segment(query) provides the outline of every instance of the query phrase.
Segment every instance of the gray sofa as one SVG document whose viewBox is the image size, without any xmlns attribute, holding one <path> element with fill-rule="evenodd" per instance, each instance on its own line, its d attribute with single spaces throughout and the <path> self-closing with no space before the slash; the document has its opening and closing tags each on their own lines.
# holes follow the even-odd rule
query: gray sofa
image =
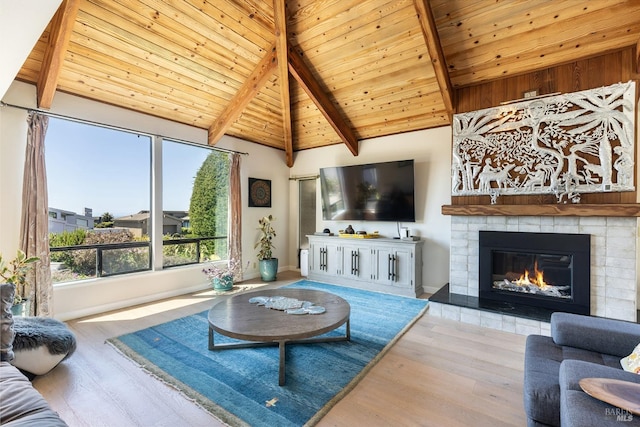
<svg viewBox="0 0 640 427">
<path fill-rule="evenodd" d="M 624 371 L 620 363 L 621 359 L 629 355 L 640 342 L 640 324 L 610 319 L 556 312 L 551 316 L 551 337 L 536 335 L 528 335 L 526 343 L 524 375 L 524 403 L 528 426 L 598 427 L 617 426 L 640 426 L 640 416 L 615 407 L 590 396 L 583 391 L 579 384 L 580 379 L 589 377 L 618 379 L 640 384 L 640 375 Z"/>
<path fill-rule="evenodd" d="M 51 409 L 46 401 L 32 385 L 28 378 L 16 367 L 10 363 L 14 357 L 13 345 L 14 341 L 14 321 L 11 311 L 15 289 L 13 284 L 0 284 L 0 425 L 10 427 L 22 426 L 27 427 L 64 427 L 68 425 Z"/>
</svg>

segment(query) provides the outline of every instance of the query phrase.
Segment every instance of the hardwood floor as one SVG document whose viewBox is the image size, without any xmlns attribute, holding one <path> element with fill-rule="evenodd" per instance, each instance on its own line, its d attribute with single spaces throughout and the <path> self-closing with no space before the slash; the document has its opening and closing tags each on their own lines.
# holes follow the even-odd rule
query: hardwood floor
<svg viewBox="0 0 640 427">
<path fill-rule="evenodd" d="M 417 322 L 371 370 L 353 390 L 328 412 L 318 426 L 526 426 L 522 399 L 523 365 L 525 337 L 426 315 Z M 106 339 L 205 310 L 215 296 L 210 290 L 68 322 L 78 339 L 78 348 L 75 354 L 48 374 L 35 379 L 32 383 L 70 426 L 216 426 L 224 425 L 170 387 L 146 373 L 105 343 Z M 274 288 L 301 278 L 296 272 L 278 273 L 278 281 L 267 285 Z M 260 282 L 243 282 L 246 287 L 261 286 Z"/>
</svg>

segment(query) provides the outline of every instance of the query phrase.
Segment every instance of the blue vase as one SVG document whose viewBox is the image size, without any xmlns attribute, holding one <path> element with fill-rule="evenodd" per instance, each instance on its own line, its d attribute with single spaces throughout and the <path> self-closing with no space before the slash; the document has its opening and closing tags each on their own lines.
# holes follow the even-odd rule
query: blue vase
<svg viewBox="0 0 640 427">
<path fill-rule="evenodd" d="M 220 278 L 214 278 L 212 281 L 213 286 L 214 290 L 221 291 L 227 291 L 232 289 L 233 287 L 233 276 L 229 275 L 227 275 Z"/>
<path fill-rule="evenodd" d="M 272 258 L 259 261 L 259 267 L 260 271 L 261 279 L 266 282 L 275 281 L 277 273 L 278 267 L 278 258 Z"/>
</svg>

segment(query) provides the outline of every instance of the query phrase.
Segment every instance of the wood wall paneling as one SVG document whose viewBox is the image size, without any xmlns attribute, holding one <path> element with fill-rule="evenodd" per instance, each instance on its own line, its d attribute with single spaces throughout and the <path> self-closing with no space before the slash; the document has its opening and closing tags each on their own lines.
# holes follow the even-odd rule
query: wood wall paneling
<svg viewBox="0 0 640 427">
<path fill-rule="evenodd" d="M 591 89 L 631 80 L 640 80 L 640 75 L 635 68 L 635 49 L 634 46 L 595 57 L 568 63 L 559 66 L 476 85 L 457 89 L 456 94 L 457 103 L 456 112 L 461 113 L 493 107 L 505 102 L 522 98 L 525 91 L 537 90 L 539 95 L 549 94 L 557 92 L 567 93 Z M 636 191 L 604 193 L 581 193 L 581 204 L 628 204 L 637 202 L 637 189 Z M 497 200 L 497 205 L 529 205 L 556 204 L 555 195 L 523 195 L 521 196 L 500 196 Z M 490 196 L 452 196 L 451 205 L 490 205 Z M 639 90 L 636 85 L 636 109 Z M 637 144 L 638 123 L 636 123 L 636 148 Z M 636 154 L 636 169 L 639 155 Z"/>
</svg>

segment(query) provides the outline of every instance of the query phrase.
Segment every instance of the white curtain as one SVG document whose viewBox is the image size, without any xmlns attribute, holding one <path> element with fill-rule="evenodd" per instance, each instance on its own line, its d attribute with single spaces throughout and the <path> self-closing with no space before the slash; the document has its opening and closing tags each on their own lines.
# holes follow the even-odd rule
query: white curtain
<svg viewBox="0 0 640 427">
<path fill-rule="evenodd" d="M 31 302 L 30 315 L 52 317 L 52 284 L 50 268 L 48 225 L 48 198 L 45 159 L 45 152 L 44 141 L 48 124 L 48 117 L 38 113 L 30 112 L 27 120 L 28 124 L 28 130 L 26 151 L 23 180 L 22 207 L 20 242 L 20 248 L 30 257 L 35 256 L 40 259 L 30 271 L 27 280 L 29 287 L 25 292 Z"/>
<path fill-rule="evenodd" d="M 241 233 L 242 215 L 241 190 L 240 173 L 240 154 L 234 153 L 230 156 L 231 166 L 230 170 L 229 203 L 230 207 L 229 214 L 229 236 L 228 240 L 229 250 L 229 260 L 235 260 L 241 268 L 242 266 L 242 237 Z M 238 281 L 242 280 L 242 267 L 234 279 Z"/>
</svg>

